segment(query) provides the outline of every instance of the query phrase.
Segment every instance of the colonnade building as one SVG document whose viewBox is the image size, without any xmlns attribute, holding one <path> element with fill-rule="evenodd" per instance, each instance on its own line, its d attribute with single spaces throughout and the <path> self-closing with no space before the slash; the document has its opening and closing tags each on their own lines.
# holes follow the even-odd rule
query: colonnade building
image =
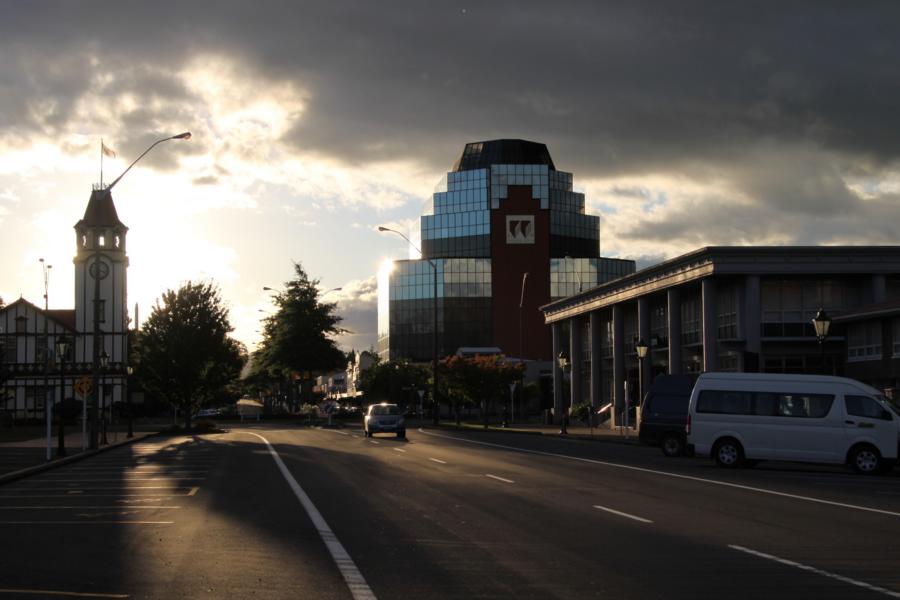
<svg viewBox="0 0 900 600">
<path fill-rule="evenodd" d="M 409 234 L 414 257 L 421 246 L 421 258 L 394 261 L 392 270 L 378 273 L 378 353 L 384 359 L 404 358 L 424 362 L 433 358 L 435 335 L 440 358 L 456 352 L 460 347 L 498 349 L 509 356 L 548 362 L 552 357 L 549 330 L 544 326 L 539 306 L 635 271 L 634 261 L 600 257 L 600 216 L 585 214 L 585 195 L 573 190 L 573 174 L 557 170 L 545 144 L 521 140 L 505 139 L 468 143 L 452 169 L 440 183 L 420 218 L 420 230 Z M 437 330 L 433 323 L 437 304 Z"/>
<path fill-rule="evenodd" d="M 554 363 L 554 397 L 557 418 L 570 403 L 589 402 L 598 407 L 610 403 L 622 410 L 626 388 L 646 391 L 655 375 L 724 371 L 839 374 L 860 379 L 890 393 L 900 387 L 900 246 L 834 246 L 826 247 L 706 247 L 542 306 L 545 323 L 551 327 L 554 357 L 564 351 L 570 358 L 569 393 L 563 398 L 563 374 L 558 363 Z M 821 307 L 833 320 L 829 334 L 820 345 L 811 321 Z M 642 339 L 650 348 L 640 367 L 635 343 Z M 633 403 L 638 393 L 628 394 Z"/>
</svg>

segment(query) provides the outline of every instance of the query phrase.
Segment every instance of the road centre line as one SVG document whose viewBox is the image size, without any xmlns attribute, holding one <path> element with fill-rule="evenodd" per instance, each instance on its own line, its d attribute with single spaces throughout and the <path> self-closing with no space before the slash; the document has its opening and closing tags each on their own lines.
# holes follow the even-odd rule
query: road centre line
<svg viewBox="0 0 900 600">
<path fill-rule="evenodd" d="M 266 438 L 254 432 L 248 431 L 235 431 L 235 433 L 242 433 L 255 436 L 264 442 L 281 473 L 310 518 L 340 571 L 351 593 L 355 600 L 376 600 L 376 597 L 352 559 L 331 529 L 312 501 L 290 472 L 278 453 Z"/>
<path fill-rule="evenodd" d="M 0 594 L 32 595 L 49 596 L 57 596 L 87 598 L 118 599 L 126 599 L 131 597 L 127 594 L 98 593 L 78 592 L 74 592 L 54 590 L 30 589 L 22 589 L 0 588 Z"/>
<path fill-rule="evenodd" d="M 793 494 L 762 488 L 687 475 L 628 465 L 549 452 L 520 448 L 445 435 L 418 429 L 425 435 L 444 438 L 479 445 L 504 449 L 529 454 L 541 455 L 633 471 L 698 482 L 793 499 L 809 502 L 896 517 L 900 517 L 900 512 L 891 511 L 858 505 L 844 503 L 818 498 Z"/>
<path fill-rule="evenodd" d="M 503 482 L 510 484 L 516 483 L 512 480 L 501 477 L 491 474 L 485 474 L 486 477 Z"/>
<path fill-rule="evenodd" d="M 652 524 L 654 521 L 623 512 L 599 505 L 593 505 L 594 508 L 610 513 L 620 516 L 638 521 L 644 523 Z"/>
<path fill-rule="evenodd" d="M 447 464 L 447 462 L 436 458 L 429 458 L 429 460 L 440 464 Z"/>
<path fill-rule="evenodd" d="M 814 567 L 747 548 L 742 546 L 734 545 L 728 545 L 729 548 L 755 556 L 773 561 L 784 565 L 793 567 L 820 575 L 885 595 L 894 598 L 900 598 L 900 593 L 841 575 L 822 570 Z"/>
</svg>

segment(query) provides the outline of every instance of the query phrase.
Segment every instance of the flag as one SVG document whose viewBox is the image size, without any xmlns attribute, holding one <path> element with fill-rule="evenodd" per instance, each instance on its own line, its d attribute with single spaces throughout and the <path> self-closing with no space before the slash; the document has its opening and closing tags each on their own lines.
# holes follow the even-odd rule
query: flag
<svg viewBox="0 0 900 600">
<path fill-rule="evenodd" d="M 116 158 L 116 155 L 115 151 L 105 145 L 101 139 L 101 149 L 103 154 L 108 157 L 112 158 Z"/>
</svg>

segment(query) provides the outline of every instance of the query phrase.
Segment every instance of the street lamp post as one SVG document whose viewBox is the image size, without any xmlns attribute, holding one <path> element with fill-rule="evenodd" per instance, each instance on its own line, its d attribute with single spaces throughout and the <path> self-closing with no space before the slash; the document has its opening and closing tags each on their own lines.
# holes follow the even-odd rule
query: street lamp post
<svg viewBox="0 0 900 600">
<path fill-rule="evenodd" d="M 101 251 L 97 250 L 94 254 L 94 259 L 89 271 L 94 279 L 93 343 L 92 362 L 92 398 L 90 419 L 91 423 L 90 440 L 90 448 L 95 449 L 99 448 L 98 439 L 98 387 L 100 376 L 101 331 L 100 326 L 100 280 L 105 278 L 108 274 L 108 266 L 101 261 Z M 185 132 L 161 139 L 154 142 L 125 169 L 105 190 L 106 195 L 110 195 L 112 189 L 131 169 L 138 162 L 156 146 L 161 143 L 172 140 L 188 140 L 192 137 L 190 132 Z"/>
<path fill-rule="evenodd" d="M 50 270 L 52 269 L 52 265 L 47 264 L 43 258 L 39 258 L 42 268 L 44 287 L 44 291 L 45 311 L 43 316 L 44 328 L 43 336 L 44 338 L 44 379 L 43 392 L 45 404 L 46 438 L 46 461 L 52 460 L 52 450 L 51 446 L 52 434 L 52 395 L 49 389 L 50 350 L 48 341 L 48 295 Z"/>
<path fill-rule="evenodd" d="M 635 347 L 638 358 L 639 374 L 638 399 L 636 407 L 640 406 L 642 402 L 643 390 L 643 365 L 648 353 L 649 347 L 642 337 L 640 338 Z M 640 409 L 637 407 L 636 411 Z"/>
<path fill-rule="evenodd" d="M 433 364 L 432 393 L 433 425 L 439 425 L 438 386 L 438 289 L 437 265 L 433 260 L 422 257 L 428 262 L 433 271 L 433 337 L 432 360 Z M 405 235 L 398 231 L 382 226 L 378 226 L 378 232 L 391 232 L 397 234 L 405 240 L 422 255 L 422 251 L 411 242 Z"/>
<path fill-rule="evenodd" d="M 59 421 L 57 445 L 57 458 L 66 456 L 64 426 L 65 378 L 65 358 L 70 344 L 64 334 L 56 341 L 56 348 L 60 363 L 60 407 L 58 417 Z"/>
<path fill-rule="evenodd" d="M 817 340 L 820 346 L 822 366 L 823 372 L 825 372 L 825 352 L 824 343 L 828 336 L 831 323 L 831 319 L 827 314 L 823 308 L 819 308 L 818 312 L 812 320 Z"/>
<path fill-rule="evenodd" d="M 128 415 L 127 432 L 127 438 L 133 438 L 134 435 L 133 430 L 133 406 L 132 406 L 129 388 L 129 381 L 133 373 L 133 366 L 126 366 L 125 392 Z"/>
<path fill-rule="evenodd" d="M 562 414 L 560 420 L 560 435 L 566 435 L 567 433 L 568 410 L 566 397 L 564 392 L 560 403 L 562 410 Z M 564 383 L 565 381 L 565 377 L 570 365 L 569 356 L 564 350 L 559 353 L 557 359 L 559 368 L 562 372 L 562 377 Z"/>
<path fill-rule="evenodd" d="M 101 426 L 102 438 L 100 442 L 103 445 L 108 445 L 107 432 L 107 420 L 106 401 L 105 390 L 102 388 L 105 383 L 106 374 L 108 366 L 109 356 L 104 348 L 100 357 L 100 364 L 103 372 L 103 376 L 100 381 L 99 395 L 101 400 L 101 405 L 102 419 Z"/>
</svg>

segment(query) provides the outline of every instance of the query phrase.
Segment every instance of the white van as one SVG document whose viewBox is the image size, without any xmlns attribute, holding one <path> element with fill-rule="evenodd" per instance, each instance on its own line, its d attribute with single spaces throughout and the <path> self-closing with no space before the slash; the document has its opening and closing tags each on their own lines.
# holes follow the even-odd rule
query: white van
<svg viewBox="0 0 900 600">
<path fill-rule="evenodd" d="M 821 463 L 850 464 L 857 472 L 871 474 L 889 469 L 897 460 L 900 443 L 900 417 L 876 389 L 852 379 L 831 376 L 740 373 L 706 373 L 699 376 L 691 394 L 686 428 L 688 449 L 700 456 L 712 456 L 719 466 L 732 467 L 755 464 L 758 460 L 780 460 Z"/>
</svg>

